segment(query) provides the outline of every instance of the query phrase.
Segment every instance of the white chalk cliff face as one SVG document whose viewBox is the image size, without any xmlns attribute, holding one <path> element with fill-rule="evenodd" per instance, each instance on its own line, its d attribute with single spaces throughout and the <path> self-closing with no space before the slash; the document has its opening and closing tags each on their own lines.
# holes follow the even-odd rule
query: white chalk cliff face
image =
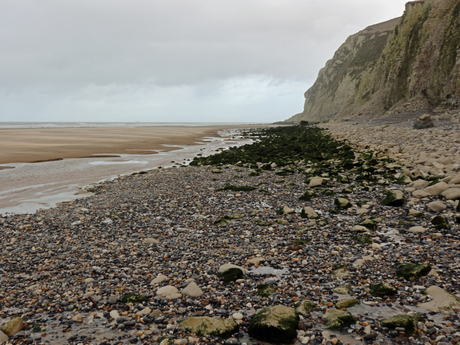
<svg viewBox="0 0 460 345">
<path fill-rule="evenodd" d="M 403 17 L 371 26 L 349 37 L 319 73 L 316 82 L 305 94 L 304 111 L 286 120 L 290 122 L 308 121 L 337 120 L 365 115 L 377 115 L 408 110 L 417 110 L 435 107 L 439 105 L 454 106 L 458 105 L 460 94 L 460 12 L 460 0 L 428 0 L 408 2 Z"/>
</svg>

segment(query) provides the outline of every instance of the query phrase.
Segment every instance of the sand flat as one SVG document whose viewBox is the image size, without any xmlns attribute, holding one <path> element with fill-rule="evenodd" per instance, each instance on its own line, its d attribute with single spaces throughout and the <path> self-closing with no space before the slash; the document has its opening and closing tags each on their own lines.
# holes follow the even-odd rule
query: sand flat
<svg viewBox="0 0 460 345">
<path fill-rule="evenodd" d="M 0 164 L 15 163 L 23 163 L 71 158 L 78 158 L 101 154 L 140 154 L 153 153 L 157 150 L 169 151 L 176 148 L 161 145 L 189 145 L 203 141 L 203 137 L 215 136 L 219 130 L 237 128 L 261 127 L 263 126 L 231 125 L 223 125 L 221 126 L 163 126 L 120 128 L 50 128 L 28 129 L 0 129 Z"/>
</svg>

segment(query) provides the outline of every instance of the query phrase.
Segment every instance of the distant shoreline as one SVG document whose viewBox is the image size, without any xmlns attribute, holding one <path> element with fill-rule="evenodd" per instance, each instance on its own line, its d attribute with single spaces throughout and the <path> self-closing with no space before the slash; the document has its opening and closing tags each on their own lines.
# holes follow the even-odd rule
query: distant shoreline
<svg viewBox="0 0 460 345">
<path fill-rule="evenodd" d="M 0 128 L 0 164 L 23 163 L 28 163 L 40 161 L 52 161 L 70 158 L 86 158 L 92 156 L 126 154 L 155 154 L 158 150 L 167 151 L 178 149 L 167 145 L 182 146 L 192 145 L 196 143 L 203 142 L 203 138 L 216 136 L 217 132 L 223 130 L 262 127 L 270 126 L 269 124 L 251 125 L 232 125 L 194 126 L 158 126 L 120 127 L 38 128 Z"/>
</svg>

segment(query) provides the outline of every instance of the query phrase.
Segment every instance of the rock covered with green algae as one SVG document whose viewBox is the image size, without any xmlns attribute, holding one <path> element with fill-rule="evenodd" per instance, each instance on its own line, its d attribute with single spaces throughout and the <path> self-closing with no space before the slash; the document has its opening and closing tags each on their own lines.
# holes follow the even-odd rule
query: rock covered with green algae
<svg viewBox="0 0 460 345">
<path fill-rule="evenodd" d="M 21 317 L 17 317 L 9 321 L 0 327 L 0 331 L 1 331 L 6 335 L 10 337 L 21 331 L 23 327 L 23 321 Z"/>
<path fill-rule="evenodd" d="M 407 263 L 402 263 L 397 265 L 396 270 L 396 274 L 398 277 L 402 277 L 408 280 L 414 280 L 426 275 L 431 271 L 431 266 L 427 263 L 423 264 Z"/>
<path fill-rule="evenodd" d="M 405 333 L 408 335 L 416 335 L 417 331 L 417 323 L 424 320 L 419 314 L 413 313 L 414 314 L 402 315 L 396 315 L 387 319 L 381 321 L 381 326 L 393 329 L 397 327 L 401 327 L 405 329 Z"/>
<path fill-rule="evenodd" d="M 215 318 L 204 316 L 206 317 L 190 317 L 179 324 L 183 327 L 188 331 L 195 334 L 199 336 L 203 336 L 210 335 L 219 337 L 224 338 L 228 338 L 232 334 L 239 330 L 239 326 L 232 318 L 222 319 L 214 317 Z"/>
<path fill-rule="evenodd" d="M 239 268 L 234 267 L 226 270 L 220 273 L 218 273 L 218 277 L 227 284 L 235 281 L 242 278 L 244 275 L 244 271 Z"/>
<path fill-rule="evenodd" d="M 350 293 L 350 289 L 346 286 L 341 286 L 334 288 L 332 291 L 339 294 L 344 294 L 342 295 L 348 294 Z"/>
<path fill-rule="evenodd" d="M 277 305 L 269 308 L 265 308 L 259 311 L 252 317 L 248 330 L 249 335 L 257 339 L 270 341 L 271 342 L 282 343 L 289 342 L 295 338 L 297 334 L 296 332 L 299 322 L 299 318 L 295 311 L 295 309 L 281 305 Z"/>
<path fill-rule="evenodd" d="M 397 294 L 397 288 L 387 283 L 381 283 L 377 284 L 371 284 L 370 287 L 370 291 L 371 295 L 376 297 L 391 296 Z"/>
<path fill-rule="evenodd" d="M 356 305 L 360 304 L 360 301 L 354 298 L 350 298 L 338 302 L 337 304 L 336 302 L 336 308 L 340 309 L 343 308 L 350 308 Z"/>
<path fill-rule="evenodd" d="M 258 290 L 257 294 L 262 297 L 267 297 L 274 293 L 276 290 L 272 285 L 268 285 L 262 284 L 258 286 Z"/>
<path fill-rule="evenodd" d="M 349 201 L 349 200 L 345 198 L 339 198 L 341 197 L 334 199 L 334 204 L 336 205 L 337 209 L 346 209 L 351 207 L 352 205 Z"/>
<path fill-rule="evenodd" d="M 317 305 L 313 302 L 309 300 L 305 300 L 301 302 L 297 302 L 294 306 L 295 308 L 295 312 L 298 314 L 305 315 L 309 313 L 316 308 Z"/>
<path fill-rule="evenodd" d="M 324 316 L 326 327 L 330 328 L 331 329 L 341 329 L 349 326 L 356 323 L 356 319 L 348 312 L 336 309 L 334 309 L 327 311 Z"/>
<path fill-rule="evenodd" d="M 377 229 L 377 223 L 373 220 L 368 218 L 363 220 L 356 225 L 359 225 L 365 227 L 369 230 L 374 231 Z"/>
<path fill-rule="evenodd" d="M 403 192 L 399 190 L 390 190 L 382 202 L 382 205 L 387 206 L 392 206 L 396 207 L 404 205 L 406 203 L 406 199 Z"/>
</svg>

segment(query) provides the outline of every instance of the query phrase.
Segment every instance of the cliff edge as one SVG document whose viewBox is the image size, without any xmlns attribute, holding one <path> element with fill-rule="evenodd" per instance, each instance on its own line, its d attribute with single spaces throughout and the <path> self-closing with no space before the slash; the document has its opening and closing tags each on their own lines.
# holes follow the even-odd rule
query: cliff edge
<svg viewBox="0 0 460 345">
<path fill-rule="evenodd" d="M 314 84 L 305 94 L 304 111 L 289 118 L 287 122 L 339 120 L 366 115 L 376 116 L 410 110 L 431 109 L 441 105 L 447 107 L 459 107 L 460 91 L 460 0 L 428 0 L 407 2 L 403 17 L 371 26 L 349 37 L 320 71 Z"/>
</svg>

